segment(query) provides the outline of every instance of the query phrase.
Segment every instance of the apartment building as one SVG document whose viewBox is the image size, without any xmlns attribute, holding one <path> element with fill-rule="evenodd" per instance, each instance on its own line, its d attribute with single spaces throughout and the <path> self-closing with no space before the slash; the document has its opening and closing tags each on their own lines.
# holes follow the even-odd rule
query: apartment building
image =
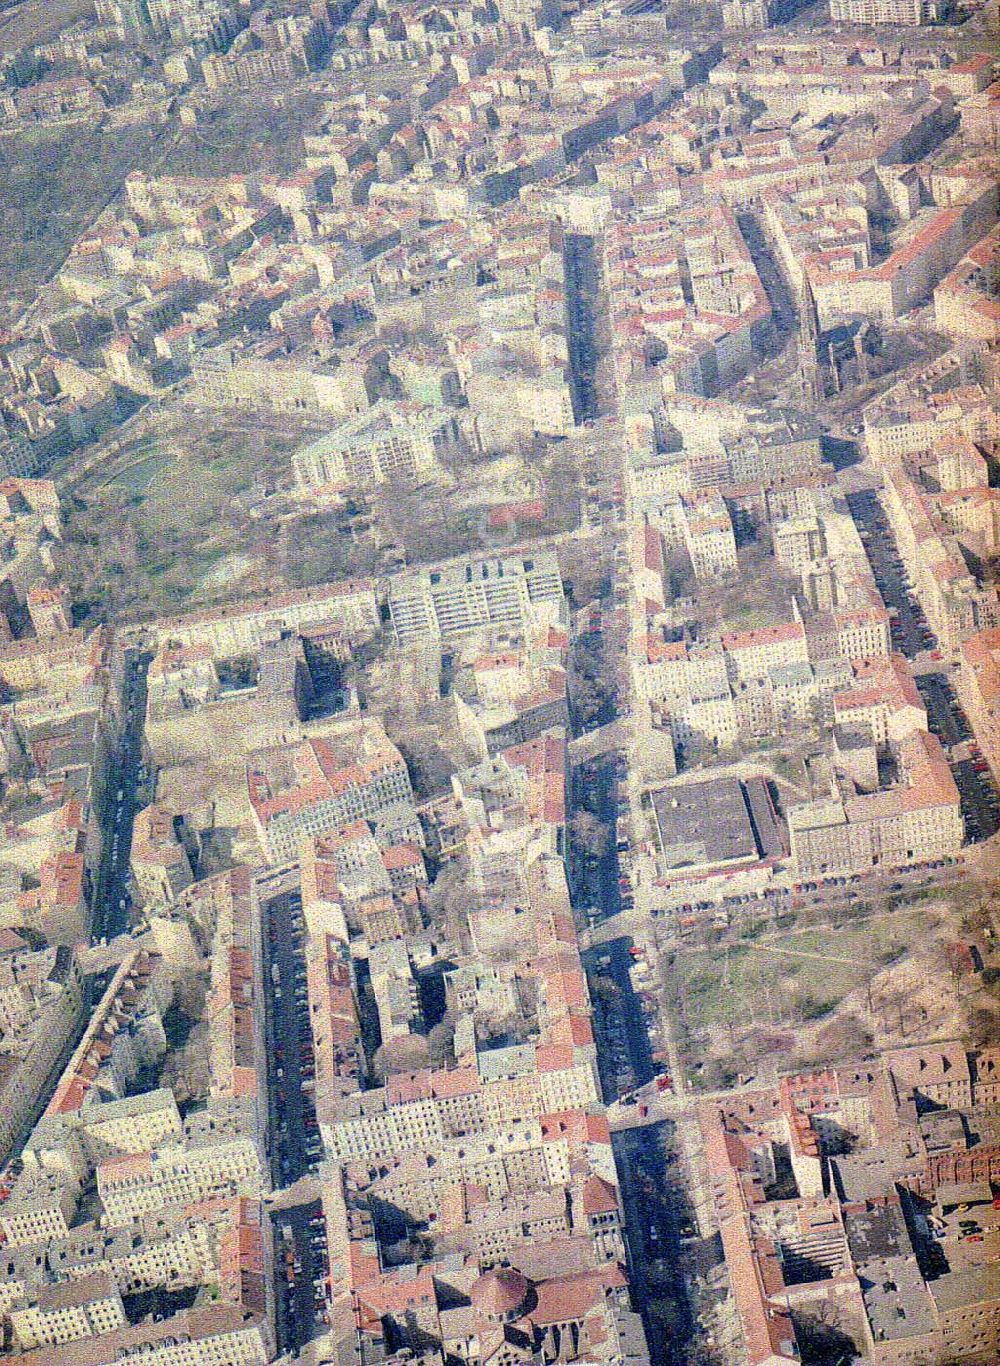
<svg viewBox="0 0 1000 1366">
<path fill-rule="evenodd" d="M 261 1196 L 264 1179 L 256 1146 L 252 1138 L 239 1134 L 221 1133 L 193 1143 L 189 1137 L 180 1144 L 106 1160 L 97 1166 L 97 1191 L 108 1220 L 117 1225 L 172 1205 L 187 1205 L 204 1200 L 245 1196 L 255 1199 Z"/>
<path fill-rule="evenodd" d="M 561 620 L 564 609 L 563 592 L 557 557 L 553 551 L 542 551 L 532 556 L 511 556 L 493 559 L 451 561 L 437 569 L 420 570 L 390 579 L 388 604 L 397 642 L 403 647 L 421 641 L 445 639 L 484 627 L 503 626 L 521 630 Z"/>
<path fill-rule="evenodd" d="M 996 81 L 986 89 L 971 96 L 963 101 L 960 108 L 962 138 L 973 144 L 990 149 L 1000 148 L 1000 81 Z"/>
<path fill-rule="evenodd" d="M 457 1135 L 483 1133 L 522 1118 L 533 1118 L 563 1110 L 584 1108 L 599 1099 L 593 1069 L 589 1063 L 574 1063 L 572 1054 L 550 1058 L 540 1046 L 527 1045 L 478 1054 L 478 1068 L 459 1068 L 449 1072 L 427 1072 L 391 1079 L 387 1087 L 345 1099 L 323 1135 L 340 1160 L 378 1156 L 416 1147 L 433 1147 Z"/>
<path fill-rule="evenodd" d="M 284 631 L 292 632 L 325 626 L 341 629 L 350 642 L 361 642 L 377 632 L 380 622 L 373 583 L 366 579 L 323 585 L 286 594 L 263 595 L 257 598 L 207 610 L 159 620 L 156 626 L 158 648 L 207 646 L 213 659 L 225 659 L 258 652 L 265 641 Z"/>
<path fill-rule="evenodd" d="M 730 680 L 735 683 L 742 683 L 765 677 L 772 668 L 808 663 L 809 659 L 805 629 L 796 611 L 794 620 L 756 629 L 721 633 L 720 642 L 726 657 L 727 670 Z"/>
<path fill-rule="evenodd" d="M 969 721 L 982 747 L 983 753 L 995 773 L 1000 774 L 1000 626 L 971 634 L 962 644 L 959 653 L 958 692 Z"/>
<path fill-rule="evenodd" d="M 21 1154 L 26 1168 L 62 1168 L 81 1181 L 88 1180 L 99 1162 L 125 1155 L 139 1153 L 180 1141 L 183 1132 L 181 1118 L 172 1092 L 164 1087 L 136 1095 L 71 1109 L 50 1106 L 33 1130 Z"/>
<path fill-rule="evenodd" d="M 452 412 L 419 407 L 412 404 L 391 404 L 381 401 L 369 411 L 302 448 L 292 455 L 292 468 L 297 489 L 302 493 L 367 491 L 390 482 L 420 483 L 441 473 L 438 457 L 457 447 L 460 435 Z"/>
<path fill-rule="evenodd" d="M 1000 302 L 996 299 L 991 281 L 995 280 L 1000 256 L 1000 228 L 996 228 L 972 247 L 953 270 L 941 281 L 934 291 L 935 327 L 960 341 L 972 338 L 989 343 L 1000 341 Z"/>
<path fill-rule="evenodd" d="M 871 25 L 919 26 L 937 22 L 941 16 L 941 7 L 937 0 L 830 0 L 830 19 L 836 23 Z"/>
<path fill-rule="evenodd" d="M 892 389 L 880 400 L 866 408 L 864 416 L 866 446 L 873 460 L 879 464 L 931 449 L 944 438 L 961 437 L 978 444 L 987 444 L 1000 439 L 1000 416 L 985 389 L 978 383 L 962 383 L 937 390 L 931 387 L 934 377 L 931 373 L 926 383 Z"/>
<path fill-rule="evenodd" d="M 385 372 L 386 354 L 379 349 L 371 354 L 317 359 L 312 349 L 302 355 L 288 354 L 282 343 L 271 342 L 252 350 L 230 343 L 197 352 L 191 367 L 197 386 L 196 392 L 203 403 L 220 408 L 292 414 L 330 415 L 345 419 L 368 410 L 376 397 L 379 377 Z"/>
<path fill-rule="evenodd" d="M 937 737 L 918 729 L 897 748 L 902 779 L 897 786 L 883 790 L 865 791 L 833 782 L 830 794 L 791 808 L 788 813 L 792 865 L 798 880 L 857 875 L 875 868 L 900 868 L 960 854 L 964 831 L 959 794 Z"/>
<path fill-rule="evenodd" d="M 851 315 L 862 313 L 890 323 L 930 296 L 938 283 L 996 221 L 997 191 L 993 181 L 979 176 L 962 199 L 924 212 L 905 225 L 892 252 L 881 262 L 867 263 L 867 212 L 859 206 L 866 223 L 862 231 L 850 219 L 849 231 L 842 222 L 829 225 L 829 240 L 789 240 L 780 225 L 790 210 L 777 200 L 771 210 L 769 222 L 778 227 L 779 248 L 792 278 L 808 277 L 821 328 L 829 328 Z"/>
<path fill-rule="evenodd" d="M 986 466 L 971 442 L 942 438 L 933 453 L 912 460 L 888 459 L 884 465 L 885 506 L 902 556 L 928 620 L 945 650 L 954 655 L 972 634 L 1000 626 L 1000 595 L 988 576 L 973 572 L 973 566 L 995 554 L 1000 546 L 1000 496 L 987 485 Z"/>
<path fill-rule="evenodd" d="M 132 1355 L 140 1355 L 146 1366 L 265 1366 L 270 1358 L 270 1346 L 266 1326 L 260 1318 L 248 1317 L 238 1308 L 224 1303 L 183 1311 L 163 1318 L 156 1322 L 118 1328 L 90 1338 L 12 1355 L 10 1360 L 18 1366 L 108 1366 Z"/>
<path fill-rule="evenodd" d="M 137 891 L 137 901 L 144 906 L 168 905 L 192 882 L 193 877 L 187 852 L 175 829 L 175 818 L 171 812 L 160 806 L 150 805 L 135 815 L 130 856 L 130 867 Z"/>
<path fill-rule="evenodd" d="M 97 1271 L 88 1275 L 42 1287 L 30 1296 L 27 1304 L 12 1306 L 9 1312 L 10 1322 L 18 1349 L 24 1353 L 39 1348 L 75 1342 L 127 1327 L 128 1323 L 120 1294 L 107 1272 Z"/>
<path fill-rule="evenodd" d="M 894 1050 L 867 1062 L 784 1076 L 776 1086 L 735 1093 L 698 1107 L 716 1226 L 720 1231 L 744 1358 L 756 1366 L 800 1359 L 796 1331 L 804 1316 L 834 1296 L 840 1322 L 856 1353 L 881 1366 L 922 1366 L 943 1356 L 984 1364 L 996 1357 L 1000 1279 L 995 1261 L 967 1240 L 965 1229 L 982 1226 L 985 1240 L 997 1236 L 988 1173 L 999 1159 L 991 1117 L 974 1095 L 975 1058 L 953 1043 Z M 913 1214 L 915 1195 L 928 1210 L 937 1264 L 929 1279 Z M 795 1190 L 776 1199 L 770 1192 L 777 1147 L 789 1156 Z M 973 1177 L 965 1125 L 974 1133 L 985 1125 L 987 1147 Z M 817 1187 L 814 1178 L 826 1165 L 830 1181 Z"/>
<path fill-rule="evenodd" d="M 161 1016 L 172 1000 L 173 986 L 160 955 L 143 949 L 133 949 L 113 971 L 109 981 L 52 1096 L 46 1114 L 63 1114 L 79 1110 L 90 1093 L 124 1097 L 141 1069 L 160 1062 L 167 1045 Z"/>
<path fill-rule="evenodd" d="M 80 1193 L 80 1182 L 71 1174 L 59 1169 L 42 1169 L 26 1166 L 0 1209 L 0 1229 L 7 1244 L 12 1247 L 38 1243 L 67 1235 L 75 1215 Z"/>
<path fill-rule="evenodd" d="M 405 760 L 380 727 L 369 723 L 346 748 L 335 748 L 330 740 L 312 740 L 256 752 L 247 761 L 247 786 L 254 824 L 263 849 L 272 863 L 286 862 L 298 856 L 302 842 L 309 837 L 331 833 L 361 819 L 371 822 L 386 843 L 420 841 L 422 837 L 413 804 L 413 794 Z"/>
<path fill-rule="evenodd" d="M 74 952 L 65 946 L 32 954 L 18 935 L 13 935 L 13 946 L 0 954 L 0 1031 L 3 1035 L 5 1060 L 0 1069 L 0 1164 L 5 1161 L 58 1074 L 57 1070 L 83 1019 L 83 978 Z"/>
<path fill-rule="evenodd" d="M 909 1048 L 893 1050 L 885 1054 L 885 1060 L 898 1084 L 912 1090 L 918 1098 L 951 1109 L 969 1109 L 973 1104 L 973 1083 L 969 1057 L 961 1044 L 945 1042 L 941 1044 L 919 1045 Z"/>
<path fill-rule="evenodd" d="M 105 1274 L 121 1296 L 166 1285 L 180 1289 L 207 1284 L 218 1274 L 218 1239 L 213 1220 L 181 1212 L 173 1219 L 167 1211 L 160 1211 L 144 1220 L 119 1228 L 101 1228 L 93 1223 L 78 1224 L 64 1236 L 8 1248 L 0 1259 L 3 1276 L 0 1308 L 20 1302 L 29 1303 L 40 1290 L 99 1274 Z"/>
</svg>

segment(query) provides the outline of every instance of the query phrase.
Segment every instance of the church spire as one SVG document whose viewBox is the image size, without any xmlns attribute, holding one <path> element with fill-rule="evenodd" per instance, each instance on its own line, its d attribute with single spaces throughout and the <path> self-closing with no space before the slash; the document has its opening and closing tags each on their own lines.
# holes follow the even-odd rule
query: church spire
<svg viewBox="0 0 1000 1366">
<path fill-rule="evenodd" d="M 825 396 L 819 362 L 819 351 L 820 329 L 817 309 L 811 285 L 807 274 L 803 269 L 798 301 L 799 324 L 798 347 L 798 368 L 804 396 L 818 402 Z"/>
</svg>

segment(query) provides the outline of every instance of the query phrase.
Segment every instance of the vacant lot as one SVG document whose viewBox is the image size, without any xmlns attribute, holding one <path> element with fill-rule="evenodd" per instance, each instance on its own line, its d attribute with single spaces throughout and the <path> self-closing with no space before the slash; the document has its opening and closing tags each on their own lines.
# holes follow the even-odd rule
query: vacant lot
<svg viewBox="0 0 1000 1366">
<path fill-rule="evenodd" d="M 301 168 L 304 156 L 301 131 L 310 128 L 322 103 L 322 96 L 307 91 L 283 93 L 279 99 L 228 91 L 225 104 L 201 116 L 197 127 L 183 132 L 165 153 L 159 168 L 162 173 L 207 176 L 260 173 L 284 175 Z"/>
<path fill-rule="evenodd" d="M 837 931 L 807 930 L 742 945 L 724 952 L 686 955 L 681 959 L 689 1021 L 696 1028 L 704 1029 L 739 1018 L 754 1024 L 763 1021 L 776 1024 L 818 1018 L 904 952 L 909 944 L 934 925 L 937 916 L 920 910 L 881 918 L 862 927 Z"/>
</svg>

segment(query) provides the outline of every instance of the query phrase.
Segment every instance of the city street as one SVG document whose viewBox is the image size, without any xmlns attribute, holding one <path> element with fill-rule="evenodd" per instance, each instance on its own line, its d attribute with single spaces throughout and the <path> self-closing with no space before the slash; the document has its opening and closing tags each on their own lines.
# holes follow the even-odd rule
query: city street
<svg viewBox="0 0 1000 1366">
<path fill-rule="evenodd" d="M 264 992 L 267 1003 L 266 1022 L 270 1148 L 273 1184 L 278 1190 L 315 1171 L 323 1152 L 311 1092 L 315 1071 L 302 946 L 304 935 L 300 892 L 288 890 L 269 899 L 261 905 L 264 933 Z M 294 1351 L 320 1333 L 328 1295 L 316 1282 L 327 1275 L 319 1206 L 314 1202 L 273 1213 L 277 1262 L 278 1335 L 282 1351 Z"/>
<path fill-rule="evenodd" d="M 616 823 L 619 812 L 617 775 L 614 755 L 579 766 L 574 770 L 572 780 L 573 810 L 586 809 L 596 816 L 608 831 L 608 843 L 603 853 L 599 855 L 583 850 L 578 851 L 579 875 L 577 881 L 579 903 L 587 907 L 589 918 L 596 923 L 618 913 L 623 907 L 623 890 L 619 881 L 621 875 L 615 837 Z M 630 897 L 625 893 L 625 901 L 630 903 Z"/>
<path fill-rule="evenodd" d="M 653 1059 L 646 1015 L 628 973 L 633 961 L 629 951 L 632 941 L 622 938 L 588 951 L 582 957 L 590 982 L 597 978 L 610 979 L 615 985 L 614 995 L 606 997 L 599 991 L 595 1003 L 596 1024 L 602 1045 L 602 1072 L 605 1076 L 605 1100 L 610 1102 L 650 1081 L 658 1069 Z"/>
<path fill-rule="evenodd" d="M 596 357 L 594 302 L 598 285 L 598 272 L 595 264 L 592 238 L 578 235 L 567 235 L 564 254 L 566 278 L 566 296 L 570 319 L 569 340 L 570 365 L 575 391 L 574 398 L 579 420 L 595 419 L 598 409 L 595 381 Z"/>
<path fill-rule="evenodd" d="M 686 1216 L 687 1198 L 673 1161 L 669 1140 L 671 1121 L 613 1133 L 613 1145 L 621 1190 L 634 1303 L 642 1310 L 654 1362 L 669 1363 L 683 1359 L 682 1344 L 689 1334 L 691 1319 L 686 1281 L 681 1264 L 681 1238 L 693 1234 L 693 1224 Z M 583 960 L 591 988 L 605 1102 L 614 1102 L 622 1094 L 630 1105 L 634 1090 L 647 1084 L 662 1067 L 654 1062 L 648 1029 L 656 1020 L 655 1008 L 644 1012 L 642 999 L 633 986 L 629 970 L 633 966 L 632 941 L 623 937 L 584 953 Z M 610 980 L 614 984 L 611 994 L 599 985 Z"/>
<path fill-rule="evenodd" d="M 95 891 L 91 935 L 92 942 L 108 941 L 129 929 L 130 886 L 130 857 L 133 822 L 138 805 L 136 798 L 142 767 L 142 738 L 146 700 L 146 674 L 150 657 L 130 649 L 125 655 L 124 724 L 117 752 L 109 766 L 102 820 L 104 840 L 101 865 Z"/>
<path fill-rule="evenodd" d="M 613 1145 L 625 1217 L 629 1274 L 634 1300 L 643 1312 L 651 1360 L 664 1366 L 684 1360 L 693 1325 L 688 1286 L 682 1261 L 681 1237 L 694 1231 L 686 1216 L 686 1199 L 681 1178 L 674 1176 L 673 1155 L 669 1144 L 672 1122 L 666 1121 L 657 1125 L 614 1133 Z"/>
<path fill-rule="evenodd" d="M 295 1353 L 323 1331 L 328 1310 L 329 1268 L 325 1224 L 319 1200 L 273 1214 L 276 1273 L 277 1333 L 279 1348 L 282 1352 Z"/>
<path fill-rule="evenodd" d="M 893 647 L 924 668 L 915 674 L 916 685 L 927 709 L 929 729 L 942 740 L 960 794 L 968 841 L 976 843 L 991 837 L 1000 829 L 1000 801 L 986 765 L 977 752 L 971 730 L 946 673 L 937 642 L 910 587 L 887 518 L 875 492 L 867 491 L 848 495 L 848 504 L 861 536 L 880 592 L 890 611 Z"/>
<path fill-rule="evenodd" d="M 311 1086 L 315 1071 L 305 980 L 305 965 L 302 947 L 304 932 L 301 913 L 301 897 L 297 891 L 283 892 L 264 903 L 262 908 L 265 932 L 265 993 L 268 1001 L 267 1022 L 270 1115 L 272 1140 L 273 1183 L 278 1188 L 291 1184 L 311 1170 L 322 1150 L 314 1108 L 306 1086 Z"/>
<path fill-rule="evenodd" d="M 893 647 L 912 660 L 937 649 L 937 641 L 927 624 L 924 614 L 911 589 L 887 517 L 875 491 L 865 490 L 847 495 L 847 503 L 862 540 L 880 593 L 890 614 Z"/>
<path fill-rule="evenodd" d="M 980 757 L 971 727 L 956 697 L 946 673 L 929 673 L 920 675 L 914 680 L 927 709 L 929 729 L 938 736 L 948 755 L 961 798 L 967 836 L 971 843 L 977 843 L 994 835 L 1000 827 L 1000 800 L 988 768 Z"/>
</svg>

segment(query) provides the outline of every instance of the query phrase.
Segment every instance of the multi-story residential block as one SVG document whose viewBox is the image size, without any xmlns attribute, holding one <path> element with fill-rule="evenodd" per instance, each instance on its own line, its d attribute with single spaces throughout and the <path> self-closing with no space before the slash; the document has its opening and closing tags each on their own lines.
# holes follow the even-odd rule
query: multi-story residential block
<svg viewBox="0 0 1000 1366">
<path fill-rule="evenodd" d="M 265 1182 L 256 1140 L 226 1117 L 220 1124 L 210 1110 L 206 1125 L 186 1125 L 181 1143 L 103 1161 L 97 1165 L 97 1192 L 109 1220 L 117 1225 L 170 1206 L 188 1205 L 209 1199 L 244 1197 L 259 1199 Z"/>
<path fill-rule="evenodd" d="M 744 1354 L 753 1363 L 795 1362 L 801 1354 L 795 1337 L 802 1320 L 788 1311 L 790 1305 L 816 1304 L 835 1292 L 841 1319 L 858 1353 L 887 1366 L 917 1366 L 946 1354 L 984 1363 L 996 1353 L 996 1308 L 1000 1287 L 993 1261 L 962 1253 L 968 1230 L 976 1226 L 984 1240 L 997 1236 L 987 1173 L 999 1158 L 987 1111 L 979 1108 L 971 1082 L 976 1058 L 954 1044 L 899 1049 L 867 1062 L 783 1077 L 777 1086 L 743 1091 L 698 1109 L 717 1227 L 721 1236 Z M 928 1208 L 939 1265 L 927 1279 L 926 1238 L 910 1218 L 920 1204 Z M 775 1156 L 779 1149 L 789 1154 L 794 1190 L 774 1197 Z M 989 1151 L 974 1165 L 964 1125 L 990 1127 Z M 934 1109 L 960 1122 L 941 1124 L 930 1111 Z M 826 1165 L 830 1178 L 826 1188 L 814 1179 Z"/>
<path fill-rule="evenodd" d="M 247 768 L 248 791 L 256 832 L 271 862 L 285 862 L 297 857 L 304 839 L 333 831 L 359 820 L 371 821 L 387 843 L 422 839 L 413 806 L 413 795 L 406 763 L 380 727 L 369 722 L 346 749 L 335 747 L 330 740 L 314 740 L 259 752 L 251 756 Z"/>
<path fill-rule="evenodd" d="M 180 1115 L 172 1092 L 163 1087 L 137 1095 L 74 1108 L 58 1108 L 65 1096 L 58 1096 L 32 1131 L 22 1152 L 25 1167 L 63 1169 L 85 1182 L 102 1160 L 139 1153 L 180 1140 L 183 1131 Z"/>
<path fill-rule="evenodd" d="M 63 1114 L 79 1110 L 90 1093 L 123 1098 L 141 1071 L 158 1063 L 166 1050 L 166 1037 L 161 1016 L 173 1000 L 173 986 L 160 954 L 134 947 L 111 972 L 110 978 L 56 1087 L 46 1114 Z"/>
<path fill-rule="evenodd" d="M 226 1303 L 169 1314 L 157 1322 L 121 1327 L 91 1338 L 13 1355 L 11 1360 L 21 1366 L 106 1366 L 140 1352 L 148 1366 L 266 1366 L 271 1350 L 266 1326 L 260 1317 L 247 1317 L 242 1310 Z"/>
<path fill-rule="evenodd" d="M 936 450 L 914 458 L 890 458 L 885 461 L 885 504 L 900 550 L 930 624 L 948 653 L 956 653 L 970 634 L 1000 626 L 1000 593 L 988 575 L 976 570 L 1000 550 L 1000 496 L 988 484 L 985 463 L 971 441 L 944 437 Z"/>
<path fill-rule="evenodd" d="M 128 1323 L 120 1295 L 111 1278 L 106 1272 L 98 1271 L 91 1274 L 43 1287 L 23 1305 L 14 1304 L 10 1311 L 10 1321 L 18 1348 L 24 1352 L 47 1346 L 55 1347 L 65 1343 L 77 1342 L 127 1327 Z"/>
<path fill-rule="evenodd" d="M 134 818 L 130 860 L 131 871 L 137 890 L 137 901 L 144 906 L 170 904 L 193 880 L 187 852 L 175 829 L 175 816 L 165 808 L 153 805 L 138 812 Z"/>
<path fill-rule="evenodd" d="M 983 753 L 995 773 L 1000 773 L 1000 626 L 971 634 L 963 643 L 959 652 L 958 692 L 970 723 L 982 747 Z"/>
<path fill-rule="evenodd" d="M 75 1215 L 81 1191 L 79 1181 L 65 1170 L 30 1167 L 26 1165 L 0 1210 L 0 1228 L 8 1245 L 12 1247 L 43 1242 L 53 1238 L 60 1238 L 67 1234 Z"/>
<path fill-rule="evenodd" d="M 791 808 L 787 814 L 794 872 L 800 880 L 837 876 L 851 876 L 877 868 L 898 868 L 958 855 L 965 834 L 958 788 L 936 737 L 918 729 L 898 747 L 900 778 L 898 785 L 887 789 L 863 791 L 848 780 L 847 786 L 832 781 L 830 794 Z"/>
<path fill-rule="evenodd" d="M 422 641 L 444 639 L 489 626 L 512 627 L 523 631 L 546 623 L 558 624 L 563 612 L 563 591 L 557 558 L 552 551 L 541 551 L 537 555 L 449 562 L 437 569 L 428 569 L 392 578 L 389 588 L 389 609 L 397 641 L 403 646 Z"/>
<path fill-rule="evenodd" d="M 77 958 L 71 949 L 64 947 L 32 953 L 20 938 L 6 930 L 3 934 L 13 944 L 0 952 L 0 1030 L 3 1046 L 0 1073 L 0 1161 L 4 1161 L 38 1109 L 82 1023 L 84 1003 L 83 979 Z"/>
<path fill-rule="evenodd" d="M 295 452 L 292 458 L 292 466 L 297 488 L 305 494 L 319 491 L 364 492 L 383 484 L 396 482 L 419 483 L 440 474 L 439 457 L 458 445 L 458 432 L 454 414 L 446 410 L 417 409 L 412 405 L 380 403 L 367 412 Z"/>
<path fill-rule="evenodd" d="M 963 138 L 973 144 L 995 150 L 1000 144 L 1000 81 L 996 81 L 984 90 L 969 96 L 960 106 L 961 128 Z"/>
<path fill-rule="evenodd" d="M 315 587 L 288 594 L 265 595 L 255 600 L 234 603 L 222 607 L 161 620 L 157 624 L 158 646 L 208 646 L 213 659 L 223 660 L 257 652 L 266 640 L 283 630 L 292 632 L 325 626 L 340 628 L 350 641 L 359 642 L 371 637 L 380 625 L 373 584 L 365 579 Z"/>
<path fill-rule="evenodd" d="M 960 341 L 975 339 L 995 344 L 1000 338 L 1000 304 L 994 296 L 991 282 L 996 276 L 1000 251 L 1000 227 L 974 245 L 957 265 L 936 287 L 934 293 L 935 326 Z"/>
<path fill-rule="evenodd" d="M 882 24 L 898 26 L 904 25 L 919 26 L 936 22 L 940 17 L 940 7 L 936 0 L 830 0 L 830 17 L 833 22 L 871 25 Z"/>
</svg>

